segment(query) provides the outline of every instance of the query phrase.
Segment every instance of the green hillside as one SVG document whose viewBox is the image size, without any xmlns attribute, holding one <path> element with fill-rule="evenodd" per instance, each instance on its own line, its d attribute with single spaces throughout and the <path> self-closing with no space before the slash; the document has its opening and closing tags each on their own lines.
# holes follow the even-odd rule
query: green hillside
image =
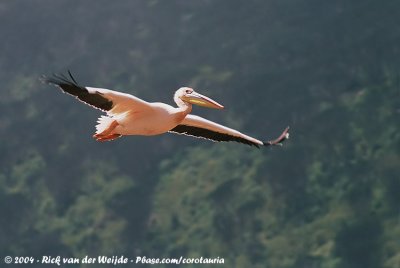
<svg viewBox="0 0 400 268">
<path fill-rule="evenodd" d="M 55 256 L 78 257 L 106 255 L 145 256 L 152 258 L 174 257 L 224 258 L 225 265 L 189 265 L 183 267 L 328 268 L 400 268 L 400 27 L 400 1 L 270 1 L 209 0 L 197 1 L 65 1 L 0 1 L 0 80 L 0 238 L 1 268 L 5 256 Z M 109 88 L 129 93 L 147 100 L 173 104 L 173 92 L 183 85 L 190 86 L 226 106 L 222 112 L 195 106 L 193 112 L 263 140 L 274 138 L 287 126 L 291 126 L 291 137 L 283 147 L 256 148 L 236 143 L 218 143 L 170 134 L 152 137 L 124 137 L 112 142 L 98 143 L 92 137 L 99 112 L 39 81 L 40 75 L 65 72 L 69 69 L 82 85 Z M 96 267 L 83 264 L 65 267 Z M 39 264 L 32 264 L 25 267 L 44 267 Z M 138 267 L 129 263 L 120 267 Z"/>
</svg>

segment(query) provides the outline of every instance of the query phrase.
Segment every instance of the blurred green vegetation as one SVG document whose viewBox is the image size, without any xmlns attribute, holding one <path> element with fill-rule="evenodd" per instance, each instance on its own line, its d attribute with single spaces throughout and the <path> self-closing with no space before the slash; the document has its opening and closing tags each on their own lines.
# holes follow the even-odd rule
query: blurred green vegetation
<svg viewBox="0 0 400 268">
<path fill-rule="evenodd" d="M 400 60 L 400 3 L 393 1 L 339 1 L 325 2 L 312 0 L 252 1 L 227 0 L 217 1 L 83 1 L 79 2 L 42 0 L 37 2 L 19 1 L 3 1 L 0 5 L 0 56 L 0 135 L 0 251 L 2 255 L 21 256 L 61 255 L 71 257 L 96 256 L 100 254 L 157 257 L 223 257 L 226 267 L 323 268 L 395 268 L 400 267 Z M 129 137 L 100 145 L 91 138 L 98 112 L 39 82 L 40 75 L 64 71 L 70 68 L 83 85 L 111 88 L 133 94 L 145 99 L 171 103 L 174 90 L 183 85 L 191 86 L 221 102 L 227 109 L 221 112 L 196 107 L 193 112 L 263 139 L 273 138 L 287 125 L 291 125 L 292 137 L 282 148 L 257 149 L 234 143 L 221 144 L 168 134 L 157 137 Z"/>
</svg>

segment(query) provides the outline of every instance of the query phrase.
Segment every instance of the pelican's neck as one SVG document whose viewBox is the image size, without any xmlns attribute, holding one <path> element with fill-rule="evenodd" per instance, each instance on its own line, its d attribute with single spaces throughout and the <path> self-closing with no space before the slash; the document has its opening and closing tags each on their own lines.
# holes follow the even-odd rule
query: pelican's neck
<svg viewBox="0 0 400 268">
<path fill-rule="evenodd" d="M 179 111 L 183 113 L 185 116 L 191 112 L 192 110 L 192 104 L 188 103 L 183 101 L 179 96 L 175 95 L 174 98 L 174 100 L 178 107 Z"/>
<path fill-rule="evenodd" d="M 184 103 L 186 102 L 181 101 L 181 103 L 177 102 L 178 108 L 176 109 L 178 109 L 180 113 L 184 114 L 185 116 L 190 113 L 191 113 L 192 109 L 192 104 Z"/>
</svg>

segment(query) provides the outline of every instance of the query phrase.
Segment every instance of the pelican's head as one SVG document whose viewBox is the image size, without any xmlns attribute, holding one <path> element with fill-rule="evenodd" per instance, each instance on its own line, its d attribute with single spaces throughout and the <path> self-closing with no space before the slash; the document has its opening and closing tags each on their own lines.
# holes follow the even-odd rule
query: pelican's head
<svg viewBox="0 0 400 268">
<path fill-rule="evenodd" d="M 191 88 L 187 87 L 181 87 L 181 88 L 177 90 L 174 97 L 175 101 L 178 105 L 183 101 L 183 103 L 189 104 L 193 104 L 205 107 L 217 109 L 222 109 L 225 107 L 223 106 L 217 102 L 207 97 L 196 92 Z"/>
</svg>

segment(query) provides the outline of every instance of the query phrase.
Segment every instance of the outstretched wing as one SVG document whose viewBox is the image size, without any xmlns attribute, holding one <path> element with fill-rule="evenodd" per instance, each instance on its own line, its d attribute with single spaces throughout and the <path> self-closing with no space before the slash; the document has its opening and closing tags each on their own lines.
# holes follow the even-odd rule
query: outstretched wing
<svg viewBox="0 0 400 268">
<path fill-rule="evenodd" d="M 286 128 L 278 138 L 272 141 L 268 141 L 264 142 L 244 134 L 236 130 L 229 128 L 206 119 L 199 116 L 189 114 L 185 118 L 180 124 L 171 130 L 169 132 L 187 135 L 199 138 L 203 138 L 218 142 L 226 141 L 225 142 L 233 141 L 257 147 L 262 146 L 277 145 L 281 145 L 281 143 L 289 137 L 289 127 Z"/>
<path fill-rule="evenodd" d="M 199 116 L 189 114 L 185 118 L 181 123 L 170 131 L 171 132 L 192 136 L 199 138 L 203 138 L 219 142 L 226 141 L 224 142 L 233 141 L 253 146 L 259 147 L 260 145 L 264 145 L 263 142 L 257 139 L 253 138 L 238 131 L 224 126 L 211 121 L 206 119 Z"/>
<path fill-rule="evenodd" d="M 116 114 L 132 110 L 140 109 L 141 110 L 149 108 L 150 104 L 132 95 L 107 89 L 80 86 L 73 77 L 69 70 L 68 72 L 69 77 L 55 74 L 51 77 L 43 77 L 42 80 L 47 83 L 55 85 L 62 89 L 64 92 L 74 96 L 81 101 L 97 109 L 99 109 L 110 114 Z"/>
</svg>

